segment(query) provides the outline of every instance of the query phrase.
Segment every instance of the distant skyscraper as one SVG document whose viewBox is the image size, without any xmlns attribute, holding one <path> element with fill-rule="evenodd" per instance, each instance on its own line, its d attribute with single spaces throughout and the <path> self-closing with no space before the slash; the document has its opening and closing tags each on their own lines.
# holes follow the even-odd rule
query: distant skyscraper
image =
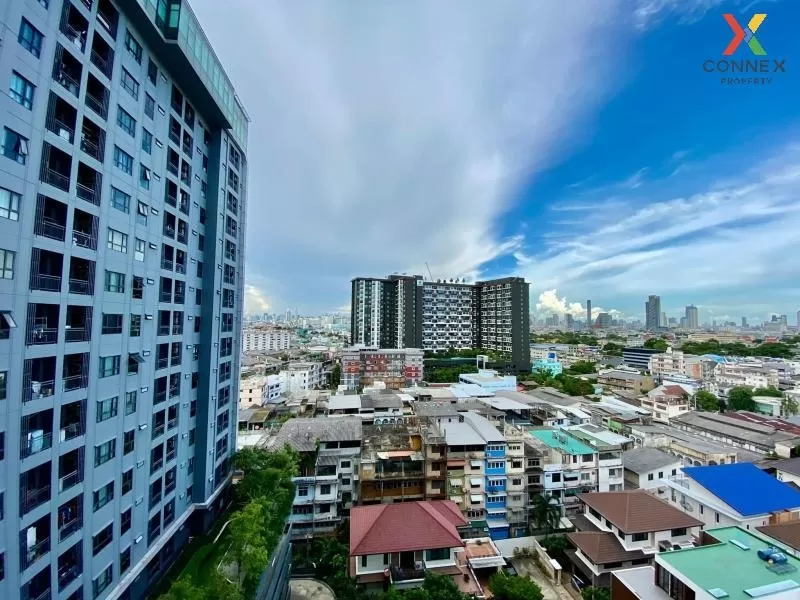
<svg viewBox="0 0 800 600">
<path fill-rule="evenodd" d="M 782 327 L 784 327 L 784 328 L 788 326 L 788 320 L 787 315 L 783 314 L 785 315 L 780 315 L 780 317 L 779 319 Z"/>
<path fill-rule="evenodd" d="M 697 307 L 694 305 L 686 306 L 685 311 L 686 327 L 690 329 L 699 329 L 699 316 Z"/>
<path fill-rule="evenodd" d="M 574 328 L 574 319 L 572 315 L 568 313 L 565 317 L 565 321 L 566 329 L 571 330 Z M 800 312 L 798 312 L 798 317 L 800 320 Z"/>
<path fill-rule="evenodd" d="M 645 325 L 646 329 L 651 330 L 658 329 L 660 325 L 661 311 L 661 301 L 660 296 L 654 295 L 650 295 L 646 303 L 646 318 Z"/>
<path fill-rule="evenodd" d="M 741 326 L 742 328 L 746 328 L 748 326 L 747 319 L 745 316 L 741 317 Z M 800 322 L 800 310 L 798 313 L 798 322 Z"/>
<path fill-rule="evenodd" d="M 800 330 L 800 309 L 797 313 L 797 320 L 796 318 L 797 329 Z"/>
<path fill-rule="evenodd" d="M 608 328 L 612 326 L 612 318 L 610 314 L 605 312 L 602 312 L 598 314 L 596 321 L 596 326 L 603 329 Z"/>
<path fill-rule="evenodd" d="M 661 315 L 659 321 L 659 326 L 663 328 L 667 327 L 668 323 L 668 321 L 667 316 L 665 312 L 661 312 Z"/>
<path fill-rule="evenodd" d="M 586 303 L 587 315 L 587 328 L 591 328 L 593 323 L 592 318 L 592 308 L 591 301 L 589 298 Z"/>
</svg>

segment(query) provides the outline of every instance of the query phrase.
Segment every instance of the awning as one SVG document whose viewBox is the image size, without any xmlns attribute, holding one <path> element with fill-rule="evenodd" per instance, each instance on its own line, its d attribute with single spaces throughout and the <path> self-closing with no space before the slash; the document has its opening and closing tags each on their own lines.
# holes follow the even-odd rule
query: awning
<svg viewBox="0 0 800 600">
<path fill-rule="evenodd" d="M 492 515 L 502 515 L 507 513 L 507 511 L 504 507 L 503 509 L 487 509 L 487 514 Z"/>
<path fill-rule="evenodd" d="M 450 479 L 450 484 L 453 486 L 461 487 L 463 483 L 461 479 L 459 478 L 454 478 Z"/>
<path fill-rule="evenodd" d="M 129 355 L 129 359 L 133 359 L 136 363 L 141 364 L 145 362 L 144 358 L 138 353 L 132 353 L 130 354 Z"/>
<path fill-rule="evenodd" d="M 473 503 L 478 503 L 482 502 L 483 498 L 483 496 L 479 494 L 471 494 L 470 497 L 470 501 Z"/>
<path fill-rule="evenodd" d="M 476 460 L 472 460 L 471 459 L 470 464 L 473 468 L 480 468 L 482 465 L 482 461 Z"/>
<path fill-rule="evenodd" d="M 10 311 L 2 311 L 0 314 L 9 328 L 16 328 L 17 325 Z"/>
<path fill-rule="evenodd" d="M 481 485 L 483 480 L 480 478 L 470 478 L 470 485 L 474 487 L 476 486 L 480 486 Z"/>
</svg>

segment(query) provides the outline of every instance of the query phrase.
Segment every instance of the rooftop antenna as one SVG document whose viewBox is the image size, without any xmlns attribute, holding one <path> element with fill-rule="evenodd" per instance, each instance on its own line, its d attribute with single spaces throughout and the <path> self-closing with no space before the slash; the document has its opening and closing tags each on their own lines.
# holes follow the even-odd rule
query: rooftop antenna
<svg viewBox="0 0 800 600">
<path fill-rule="evenodd" d="M 432 274 L 427 261 L 425 263 L 431 282 L 433 279 Z"/>
</svg>

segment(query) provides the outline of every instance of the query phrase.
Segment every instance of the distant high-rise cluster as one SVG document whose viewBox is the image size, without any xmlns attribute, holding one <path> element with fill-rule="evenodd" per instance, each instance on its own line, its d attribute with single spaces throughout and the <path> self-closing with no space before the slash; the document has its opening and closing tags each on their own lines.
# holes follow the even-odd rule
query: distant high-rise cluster
<svg viewBox="0 0 800 600">
<path fill-rule="evenodd" d="M 424 280 L 421 276 L 393 275 L 386 278 L 357 278 L 352 281 L 351 316 L 351 343 L 380 348 L 419 348 L 429 351 L 438 352 L 450 349 L 482 348 L 507 353 L 517 369 L 528 371 L 530 367 L 529 328 L 529 284 L 522 278 L 512 277 L 471 284 L 455 280 Z"/>
</svg>

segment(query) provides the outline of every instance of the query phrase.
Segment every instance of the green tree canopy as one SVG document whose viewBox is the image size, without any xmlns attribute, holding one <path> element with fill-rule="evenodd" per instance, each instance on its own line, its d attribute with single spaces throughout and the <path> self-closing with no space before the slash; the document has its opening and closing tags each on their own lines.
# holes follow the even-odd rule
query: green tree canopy
<svg viewBox="0 0 800 600">
<path fill-rule="evenodd" d="M 715 395 L 705 390 L 699 390 L 695 395 L 695 400 L 698 411 L 699 410 L 711 412 L 715 412 L 719 410 L 720 405 L 719 400 Z"/>
<path fill-rule="evenodd" d="M 736 386 L 731 389 L 728 394 L 728 407 L 733 410 L 752 411 L 755 409 L 755 404 L 753 400 L 753 393 L 750 388 L 743 386 Z"/>
<path fill-rule="evenodd" d="M 543 594 L 540 587 L 532 580 L 525 577 L 517 576 L 508 576 L 503 571 L 498 571 L 491 576 L 488 584 L 493 596 L 497 600 L 543 600 Z"/>
<path fill-rule="evenodd" d="M 557 528 L 561 517 L 561 510 L 558 504 L 554 502 L 550 496 L 536 495 L 531 498 L 529 509 L 529 514 L 531 523 L 536 530 L 548 533 Z"/>
<path fill-rule="evenodd" d="M 333 390 L 337 389 L 340 384 L 341 380 L 341 365 L 337 362 L 333 367 L 331 371 L 330 378 L 330 388 Z"/>
<path fill-rule="evenodd" d="M 773 386 L 770 386 L 766 388 L 758 388 L 753 391 L 753 396 L 764 396 L 780 398 L 784 398 L 784 393 L 779 390 Z"/>
<path fill-rule="evenodd" d="M 610 591 L 606 588 L 597 587 L 593 586 L 585 587 L 581 592 L 582 600 L 611 600 L 611 595 Z"/>
<path fill-rule="evenodd" d="M 667 341 L 661 338 L 652 338 L 644 341 L 644 347 L 657 350 L 666 351 L 668 347 Z"/>
<path fill-rule="evenodd" d="M 800 406 L 797 401 L 789 397 L 783 399 L 781 406 L 781 412 L 783 416 L 790 416 L 797 415 L 800 411 Z"/>
<path fill-rule="evenodd" d="M 623 356 L 623 345 L 612 342 L 608 342 L 603 346 L 602 351 L 603 353 L 610 356 Z"/>
<path fill-rule="evenodd" d="M 570 366 L 567 371 L 571 374 L 591 374 L 596 372 L 595 363 L 590 361 L 577 361 Z"/>
</svg>

